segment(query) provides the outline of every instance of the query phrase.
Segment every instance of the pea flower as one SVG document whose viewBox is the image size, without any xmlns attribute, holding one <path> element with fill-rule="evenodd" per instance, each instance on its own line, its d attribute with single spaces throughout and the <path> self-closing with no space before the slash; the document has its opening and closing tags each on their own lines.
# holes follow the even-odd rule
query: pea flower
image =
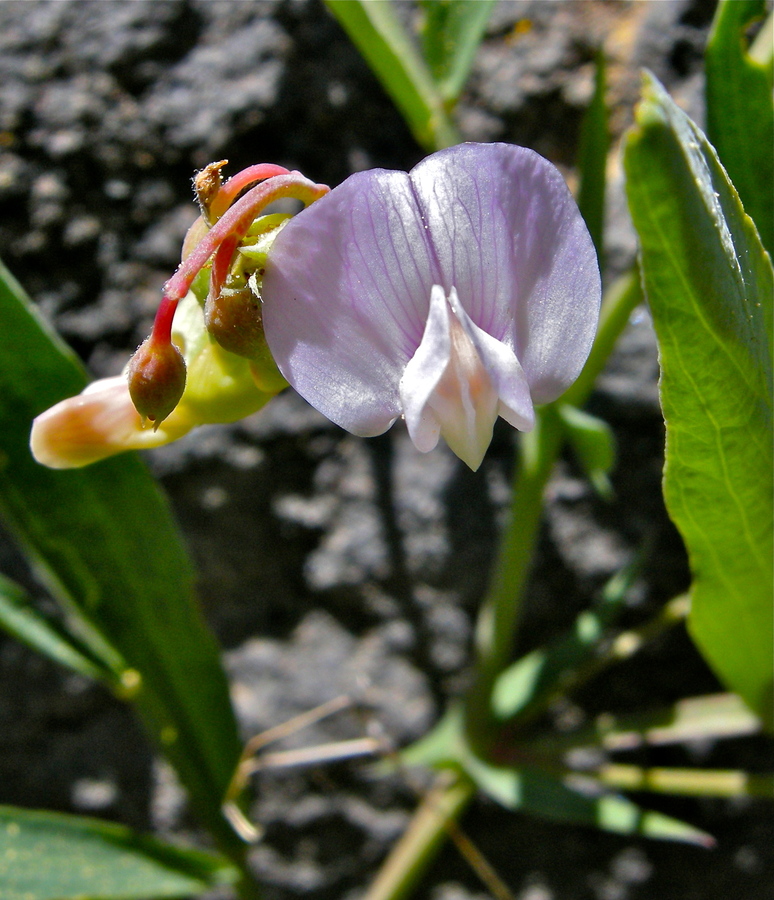
<svg viewBox="0 0 774 900">
<path fill-rule="evenodd" d="M 431 155 L 409 173 L 377 170 L 355 174 L 333 191 L 270 163 L 249 167 L 223 183 L 220 172 L 226 161 L 211 164 L 194 180 L 201 213 L 185 240 L 182 263 L 165 288 L 152 333 L 131 360 L 123 377 L 102 380 L 40 415 L 32 426 L 31 447 L 38 461 L 52 467 L 81 466 L 124 450 L 157 446 L 180 437 L 199 424 L 233 421 L 261 408 L 289 382 L 314 406 L 346 430 L 366 437 L 384 432 L 402 415 L 415 446 L 426 453 L 441 437 L 474 470 L 482 463 L 498 415 L 522 431 L 534 427 L 534 405 L 556 399 L 580 373 L 594 337 L 600 301 L 600 276 L 590 236 L 558 170 L 534 152 L 507 144 L 465 144 Z M 308 206 L 294 218 L 261 214 L 268 203 L 292 196 Z"/>
<path fill-rule="evenodd" d="M 601 289 L 596 254 L 586 226 L 557 168 L 531 150 L 507 144 L 465 144 L 432 154 L 408 173 L 377 169 L 356 174 L 293 218 L 276 238 L 269 254 L 262 286 L 265 338 L 281 373 L 294 388 L 328 418 L 353 434 L 370 437 L 384 432 L 402 415 L 415 447 L 426 453 L 443 437 L 452 450 L 475 471 L 482 462 L 498 415 L 520 431 L 534 426 L 534 405 L 555 400 L 576 379 L 588 355 L 597 326 Z"/>
</svg>

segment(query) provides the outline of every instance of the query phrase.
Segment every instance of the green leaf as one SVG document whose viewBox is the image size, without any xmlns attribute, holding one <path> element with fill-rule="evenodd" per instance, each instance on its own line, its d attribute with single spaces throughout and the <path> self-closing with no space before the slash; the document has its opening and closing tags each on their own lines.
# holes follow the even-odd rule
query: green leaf
<svg viewBox="0 0 774 900">
<path fill-rule="evenodd" d="M 606 182 L 606 170 L 610 141 L 608 126 L 608 112 L 606 100 L 606 65 L 603 51 L 597 53 L 595 76 L 595 89 L 591 102 L 584 115 L 581 126 L 578 166 L 580 178 L 578 194 L 578 205 L 596 248 L 601 265 L 603 261 Z"/>
<path fill-rule="evenodd" d="M 598 493 L 605 499 L 612 499 L 613 491 L 608 476 L 614 467 L 616 455 L 615 437 L 611 428 L 606 422 L 575 407 L 565 404 L 558 404 L 557 409 L 564 425 L 567 438 L 575 453 L 578 460 Z"/>
<path fill-rule="evenodd" d="M 555 758 L 562 754 L 581 747 L 597 747 L 611 752 L 632 750 L 645 746 L 658 746 L 679 743 L 733 738 L 759 733 L 762 724 L 737 695 L 731 694 L 716 694 L 683 699 L 668 707 L 624 716 L 600 715 L 595 722 L 578 731 L 567 734 L 552 734 L 529 741 L 530 752 Z"/>
<path fill-rule="evenodd" d="M 644 745 L 654 746 L 702 740 L 739 737 L 759 732 L 761 723 L 737 695 L 731 694 L 716 694 L 683 699 L 667 709 L 617 718 L 604 717 L 598 722 L 597 731 L 601 746 L 609 750 L 628 750 Z"/>
<path fill-rule="evenodd" d="M 423 53 L 435 81 L 444 99 L 449 103 L 456 101 L 464 86 L 473 63 L 476 51 L 482 39 L 494 5 L 495 0 L 479 0 L 475 3 L 468 0 L 419 0 L 424 16 L 421 31 Z"/>
<path fill-rule="evenodd" d="M 239 756 L 240 745 L 226 681 L 215 642 L 203 622 L 193 592 L 193 572 L 167 503 L 137 455 L 122 455 L 84 469 L 53 471 L 34 462 L 28 447 L 30 425 L 34 416 L 64 397 L 80 392 L 87 378 L 74 357 L 43 324 L 8 271 L 0 269 L 0 491 L 0 513 L 57 599 L 72 616 L 114 648 L 127 668 L 121 675 L 122 685 L 179 774 L 204 822 L 223 844 L 240 854 L 243 848 L 221 815 L 220 804 Z"/>
<path fill-rule="evenodd" d="M 655 79 L 647 76 L 636 122 L 626 141 L 625 164 L 629 204 L 640 241 L 644 285 L 659 342 L 661 370 L 660 392 L 667 432 L 664 490 L 667 507 L 687 546 L 693 575 L 689 628 L 696 643 L 720 678 L 768 723 L 772 723 L 772 675 L 774 659 L 772 501 L 772 394 L 771 332 L 774 277 L 771 262 L 713 150 L 700 130 L 678 109 Z"/>
<path fill-rule="evenodd" d="M 607 792 L 591 779 L 584 779 L 582 791 L 564 782 L 564 778 L 578 778 L 571 772 L 555 775 L 536 768 L 517 768 L 491 764 L 475 754 L 464 735 L 463 707 L 453 707 L 427 736 L 401 753 L 401 761 L 407 765 L 422 765 L 461 770 L 468 775 L 480 790 L 508 809 L 519 811 L 553 820 L 591 826 L 609 831 L 626 834 L 639 833 L 649 837 L 711 846 L 714 842 L 712 837 L 688 824 L 659 813 L 642 809 L 630 800 Z M 532 745 L 525 745 L 528 753 Z"/>
<path fill-rule="evenodd" d="M 771 52 L 767 66 L 757 61 L 746 51 L 745 30 L 751 22 L 766 15 L 766 0 L 722 0 L 717 9 L 705 56 L 706 82 L 707 133 L 740 197 L 746 211 L 756 223 L 763 245 L 770 253 L 774 252 L 774 104 L 772 100 Z"/>
<path fill-rule="evenodd" d="M 67 667 L 87 677 L 112 683 L 116 674 L 109 662 L 93 659 L 87 649 L 78 645 L 77 641 L 63 629 L 59 623 L 48 619 L 36 610 L 26 592 L 19 586 L 0 574 L 0 626 L 17 639 L 58 663 Z"/>
<path fill-rule="evenodd" d="M 608 793 L 594 792 L 590 784 L 586 792 L 575 789 L 559 778 L 535 769 L 515 769 L 490 765 L 471 755 L 464 760 L 464 769 L 481 790 L 506 808 L 536 815 L 552 820 L 589 826 L 620 834 L 640 834 L 651 838 L 685 842 L 707 847 L 713 846 L 715 842 L 711 836 L 689 824 L 657 812 L 646 810 L 624 797 Z"/>
<path fill-rule="evenodd" d="M 445 110 L 443 99 L 419 51 L 406 32 L 396 15 L 390 0 L 325 0 L 327 6 L 345 30 L 400 111 L 418 143 L 427 151 L 433 151 L 459 143 L 461 139 Z"/>
<path fill-rule="evenodd" d="M 116 824 L 90 818 L 0 806 L 0 900 L 130 900 L 140 898 L 185 897 L 218 885 L 232 884 L 238 873 L 222 858 L 197 851 L 174 847 Z"/>
<path fill-rule="evenodd" d="M 567 687 L 580 667 L 594 656 L 607 628 L 624 608 L 627 592 L 639 566 L 630 566 L 613 576 L 603 590 L 600 601 L 592 608 L 581 613 L 569 631 L 547 646 L 538 648 L 522 657 L 502 672 L 495 683 L 491 701 L 494 714 L 501 721 L 511 720 L 520 721 L 538 708 L 543 709 L 550 698 Z"/>
<path fill-rule="evenodd" d="M 445 763 L 452 763 L 461 759 L 466 751 L 466 742 L 464 734 L 464 711 L 461 705 L 452 705 L 431 730 L 416 742 L 399 752 L 401 764 L 412 766 L 420 765 L 430 767 Z"/>
</svg>

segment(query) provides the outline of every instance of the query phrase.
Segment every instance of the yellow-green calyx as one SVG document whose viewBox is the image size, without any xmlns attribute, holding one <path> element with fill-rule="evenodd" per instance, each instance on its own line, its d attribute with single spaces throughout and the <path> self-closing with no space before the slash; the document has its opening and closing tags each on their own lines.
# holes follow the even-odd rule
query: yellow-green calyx
<svg viewBox="0 0 774 900">
<path fill-rule="evenodd" d="M 138 348 L 123 375 L 92 383 L 81 394 L 64 400 L 34 420 L 30 446 L 37 461 L 54 468 L 80 467 L 125 450 L 155 447 L 180 437 L 199 424 L 234 422 L 260 409 L 287 384 L 274 362 L 263 335 L 261 285 L 268 251 L 289 215 L 260 215 L 265 207 L 279 198 L 295 198 L 307 206 L 328 192 L 327 186 L 314 184 L 302 175 L 274 165 L 251 166 L 223 183 L 219 174 L 226 161 L 210 164 L 194 181 L 201 214 L 186 234 L 180 267 L 166 284 L 151 336 Z"/>
</svg>

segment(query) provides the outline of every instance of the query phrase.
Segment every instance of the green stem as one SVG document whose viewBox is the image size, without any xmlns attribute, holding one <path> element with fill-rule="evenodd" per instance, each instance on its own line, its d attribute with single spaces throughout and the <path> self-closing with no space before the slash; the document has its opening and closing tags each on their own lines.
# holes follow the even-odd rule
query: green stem
<svg viewBox="0 0 774 900">
<path fill-rule="evenodd" d="M 384 863 L 363 900 L 400 900 L 408 895 L 440 848 L 451 826 L 475 795 L 475 786 L 467 776 L 446 771 L 440 775 L 437 783 L 426 795 L 414 815 L 408 827 Z"/>
<path fill-rule="evenodd" d="M 542 514 L 543 492 L 562 444 L 563 434 L 558 413 L 550 406 L 540 410 L 536 431 L 523 437 L 522 449 L 516 471 L 510 524 L 505 534 L 492 586 L 483 606 L 477 627 L 474 681 L 465 699 L 466 734 L 474 750 L 484 750 L 497 734 L 491 711 L 491 690 L 497 676 L 510 661 L 523 591 L 526 584 Z M 475 787 L 469 777 L 459 774 L 452 783 L 438 785 L 420 805 L 407 830 L 386 861 L 364 900 L 400 900 L 407 895 L 434 857 L 455 822 L 475 795 Z M 638 274 L 633 272 L 615 282 L 607 292 L 603 301 L 597 337 L 585 367 L 575 384 L 561 399 L 562 403 L 583 404 L 589 395 L 632 311 L 642 299 Z"/>
<path fill-rule="evenodd" d="M 474 749 L 485 754 L 496 736 L 496 723 L 491 711 L 491 695 L 495 680 L 510 661 L 526 583 L 530 571 L 533 553 L 542 517 L 543 493 L 562 443 L 563 431 L 559 417 L 550 406 L 539 411 L 534 432 L 522 436 L 521 449 L 515 478 L 510 522 L 503 540 L 491 588 L 479 615 L 476 634 L 477 658 L 474 681 L 466 697 L 466 728 L 468 739 Z"/>
<path fill-rule="evenodd" d="M 750 796 L 770 798 L 774 797 L 774 778 L 770 775 L 758 775 L 739 770 L 711 770 L 667 768 L 642 768 L 638 766 L 610 763 L 588 773 L 605 786 L 625 791 L 646 791 L 656 793 L 686 796 L 735 798 L 745 796 Z"/>
<path fill-rule="evenodd" d="M 491 587 L 480 612 L 476 634 L 476 660 L 473 683 L 466 698 L 466 732 L 472 747 L 485 754 L 495 738 L 497 727 L 491 711 L 491 693 L 496 678 L 510 662 L 526 584 L 542 517 L 543 493 L 563 443 L 564 434 L 561 422 L 554 407 L 550 405 L 539 410 L 535 431 L 522 436 L 520 455 L 515 475 L 510 522 L 504 537 Z M 642 300 L 638 271 L 633 271 L 617 280 L 604 295 L 597 336 L 586 364 L 577 381 L 561 398 L 562 404 L 583 405 L 590 394 L 633 310 Z"/>
<path fill-rule="evenodd" d="M 651 642 L 678 624 L 684 623 L 690 610 L 690 599 L 686 593 L 672 599 L 652 618 L 639 627 L 622 632 L 614 638 L 604 652 L 589 661 L 574 673 L 562 692 L 564 694 L 576 690 L 596 677 L 609 667 L 630 658 L 646 644 Z M 549 707 L 551 700 L 549 696 L 545 708 Z"/>
<path fill-rule="evenodd" d="M 605 367 L 618 339 L 626 326 L 633 311 L 643 300 L 639 269 L 635 268 L 613 282 L 605 292 L 602 303 L 597 334 L 588 359 L 579 377 L 558 401 L 564 404 L 579 406 L 584 405 L 591 393 L 598 377 Z"/>
<path fill-rule="evenodd" d="M 238 897 L 242 900 L 262 900 L 263 896 L 259 884 L 255 879 L 246 863 L 246 859 L 239 865 L 240 871 L 240 879 L 235 886 Z"/>
</svg>

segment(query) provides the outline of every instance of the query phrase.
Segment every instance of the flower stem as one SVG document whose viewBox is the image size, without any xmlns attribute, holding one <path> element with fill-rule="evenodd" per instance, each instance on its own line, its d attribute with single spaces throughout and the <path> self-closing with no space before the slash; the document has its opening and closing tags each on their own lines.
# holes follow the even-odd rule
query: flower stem
<svg viewBox="0 0 774 900">
<path fill-rule="evenodd" d="M 491 692 L 497 676 L 509 664 L 521 607 L 542 514 L 543 492 L 562 444 L 563 434 L 558 413 L 550 406 L 540 410 L 535 431 L 524 436 L 515 476 L 511 521 L 505 534 L 491 587 L 480 614 L 476 636 L 476 658 L 473 683 L 465 699 L 465 721 L 468 740 L 474 750 L 485 751 L 497 737 L 497 727 L 491 712 Z M 403 836 L 390 854 L 364 900 L 400 900 L 408 894 L 432 860 L 457 820 L 475 795 L 475 784 L 465 775 L 459 772 L 451 781 L 439 782 L 421 804 Z M 575 384 L 561 399 L 562 403 L 583 404 L 588 397 L 631 313 L 642 299 L 638 273 L 634 271 L 615 282 L 605 294 L 597 336 L 586 366 Z"/>
<path fill-rule="evenodd" d="M 475 785 L 466 775 L 453 773 L 447 770 L 441 774 L 435 785 L 425 796 L 400 840 L 393 848 L 386 862 L 382 867 L 363 900 L 399 900 L 407 896 L 434 857 L 448 833 L 450 828 L 475 794 Z"/>
<path fill-rule="evenodd" d="M 496 737 L 496 724 L 491 712 L 491 694 L 496 679 L 510 661 L 524 593 L 542 516 L 542 500 L 545 487 L 562 444 L 563 432 L 560 419 L 550 406 L 538 411 L 535 430 L 522 438 L 514 485 L 510 521 L 503 540 L 491 587 L 479 614 L 476 631 L 476 647 L 477 657 L 474 681 L 466 698 L 466 732 L 472 747 L 485 754 Z"/>
<path fill-rule="evenodd" d="M 522 436 L 514 483 L 510 523 L 505 533 L 491 586 L 480 613 L 476 633 L 476 659 L 473 682 L 466 698 L 466 732 L 472 747 L 485 755 L 496 737 L 497 727 L 491 711 L 491 692 L 497 677 L 510 662 L 528 577 L 542 517 L 543 493 L 563 443 L 564 433 L 560 419 L 552 405 L 540 409 L 535 430 Z M 633 310 L 642 298 L 637 270 L 620 278 L 608 290 L 603 301 L 597 335 L 590 356 L 579 378 L 560 400 L 564 404 L 583 405 L 590 394 Z"/>
</svg>

